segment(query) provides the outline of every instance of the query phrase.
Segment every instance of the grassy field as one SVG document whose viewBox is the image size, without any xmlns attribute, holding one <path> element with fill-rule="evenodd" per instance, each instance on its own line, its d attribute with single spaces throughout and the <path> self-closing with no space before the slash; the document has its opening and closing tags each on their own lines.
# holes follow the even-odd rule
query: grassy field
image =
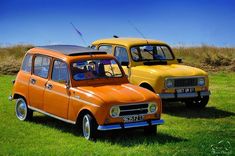
<svg viewBox="0 0 235 156">
<path fill-rule="evenodd" d="M 183 58 L 183 62 L 184 64 L 193 66 L 198 67 L 207 71 L 230 71 L 235 72 L 235 48 L 223 47 L 216 47 L 212 46 L 202 45 L 203 46 L 195 47 L 177 47 L 173 48 L 173 50 L 177 58 Z"/>
<path fill-rule="evenodd" d="M 150 136 L 146 137 L 141 130 L 119 131 L 105 133 L 95 142 L 85 140 L 77 130 L 75 126 L 59 121 L 34 112 L 34 117 L 32 121 L 28 122 L 21 122 L 15 117 L 14 106 L 14 102 L 10 102 L 6 99 L 11 92 L 11 81 L 15 76 L 0 76 L 0 155 L 142 155 L 188 155 L 234 155 L 235 139 L 235 73 L 210 73 L 210 79 L 212 95 L 208 106 L 204 109 L 199 111 L 187 109 L 183 105 L 173 104 L 164 106 L 164 112 L 162 117 L 165 121 L 164 125 L 158 127 L 158 134 L 155 136 Z"/>
<path fill-rule="evenodd" d="M 174 47 L 173 50 L 177 58 L 183 58 L 183 64 L 189 65 L 201 68 L 207 71 L 229 71 L 235 72 L 235 48 L 220 47 L 216 47 L 204 45 L 197 47 Z M 2 74 L 13 75 L 17 73 L 19 69 L 24 55 L 27 50 L 33 47 L 32 45 L 17 45 L 13 46 L 5 47 L 0 47 L 0 74 Z"/>
</svg>

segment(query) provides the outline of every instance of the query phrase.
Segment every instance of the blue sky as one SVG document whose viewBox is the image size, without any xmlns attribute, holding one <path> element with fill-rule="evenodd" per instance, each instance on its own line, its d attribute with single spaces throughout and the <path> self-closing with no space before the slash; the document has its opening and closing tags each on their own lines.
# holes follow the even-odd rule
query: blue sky
<svg viewBox="0 0 235 156">
<path fill-rule="evenodd" d="M 113 34 L 124 37 L 141 37 L 129 23 L 130 20 L 147 38 L 158 39 L 166 42 L 173 46 L 178 45 L 196 45 L 207 44 L 217 46 L 230 46 L 235 47 L 235 0 L 102 0 L 66 0 L 62 1 L 56 0 L 0 0 L 0 46 L 17 44 L 21 43 L 38 45 L 57 44 L 71 44 L 84 45 L 81 39 L 75 32 L 70 23 L 71 21 L 82 33 L 84 38 L 88 44 L 97 39 L 113 37 Z"/>
</svg>

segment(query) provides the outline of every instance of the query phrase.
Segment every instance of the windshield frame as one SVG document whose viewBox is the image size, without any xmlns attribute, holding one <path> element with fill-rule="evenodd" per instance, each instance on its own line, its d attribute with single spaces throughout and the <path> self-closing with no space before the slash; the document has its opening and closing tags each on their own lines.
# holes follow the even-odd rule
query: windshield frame
<svg viewBox="0 0 235 156">
<path fill-rule="evenodd" d="M 116 58 L 88 58 L 84 59 L 80 59 L 74 60 L 71 62 L 70 63 L 70 67 L 71 79 L 72 77 L 73 81 L 78 82 L 90 81 L 95 80 L 105 79 L 103 80 L 107 79 L 105 80 L 109 79 L 108 80 L 119 78 L 117 79 L 123 78 L 125 77 L 125 73 L 122 67 L 118 61 L 117 62 Z M 117 64 L 119 68 L 122 75 L 123 76 L 117 77 L 107 77 L 109 76 L 105 77 L 101 77 L 89 79 L 78 80 L 74 79 L 74 76 L 72 72 L 72 64 L 77 62 L 78 61 L 87 61 L 89 60 L 114 60 Z"/>
<path fill-rule="evenodd" d="M 129 48 L 129 50 L 132 61 L 137 62 L 141 62 L 156 61 L 171 61 L 175 60 L 175 56 L 170 46 L 169 46 L 165 44 L 142 44 L 138 45 L 134 45 Z M 140 47 L 141 46 L 164 46 L 168 48 L 170 53 L 171 53 L 172 57 L 172 59 L 159 59 L 145 60 L 134 60 L 133 57 L 131 50 L 132 48 L 136 47 Z"/>
</svg>

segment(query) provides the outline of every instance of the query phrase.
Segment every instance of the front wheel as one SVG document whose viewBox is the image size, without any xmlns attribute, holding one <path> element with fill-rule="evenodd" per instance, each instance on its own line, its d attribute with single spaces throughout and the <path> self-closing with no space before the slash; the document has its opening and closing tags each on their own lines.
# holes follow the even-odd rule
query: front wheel
<svg viewBox="0 0 235 156">
<path fill-rule="evenodd" d="M 194 99 L 188 100 L 185 101 L 186 106 L 189 108 L 199 108 L 200 109 L 204 108 L 207 104 L 209 100 L 209 96 L 205 96 L 203 97 L 199 97 Z"/>
<path fill-rule="evenodd" d="M 87 114 L 83 116 L 82 125 L 82 132 L 84 137 L 88 140 L 95 140 L 97 136 L 97 125 L 95 120 L 91 115 Z"/>
<path fill-rule="evenodd" d="M 155 135 L 157 132 L 157 127 L 155 124 L 154 126 L 150 126 L 144 127 L 144 131 L 145 135 Z"/>
<path fill-rule="evenodd" d="M 33 111 L 28 108 L 26 103 L 24 99 L 22 98 L 20 98 L 16 100 L 16 108 L 15 106 L 16 116 L 17 118 L 22 121 L 30 120 L 31 119 L 33 115 Z"/>
</svg>

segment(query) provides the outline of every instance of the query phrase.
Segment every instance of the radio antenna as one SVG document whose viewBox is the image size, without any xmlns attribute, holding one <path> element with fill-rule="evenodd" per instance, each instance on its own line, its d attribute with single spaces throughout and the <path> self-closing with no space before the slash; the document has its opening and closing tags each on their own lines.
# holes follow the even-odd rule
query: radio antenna
<svg viewBox="0 0 235 156">
<path fill-rule="evenodd" d="M 70 23 L 74 29 L 80 37 L 85 45 L 87 45 L 87 43 L 83 37 L 82 33 L 76 28 L 72 22 Z"/>
<path fill-rule="evenodd" d="M 146 38 L 142 32 L 129 20 L 128 22 L 130 25 L 131 26 L 135 29 L 137 33 L 139 33 L 145 40 Z"/>
</svg>

